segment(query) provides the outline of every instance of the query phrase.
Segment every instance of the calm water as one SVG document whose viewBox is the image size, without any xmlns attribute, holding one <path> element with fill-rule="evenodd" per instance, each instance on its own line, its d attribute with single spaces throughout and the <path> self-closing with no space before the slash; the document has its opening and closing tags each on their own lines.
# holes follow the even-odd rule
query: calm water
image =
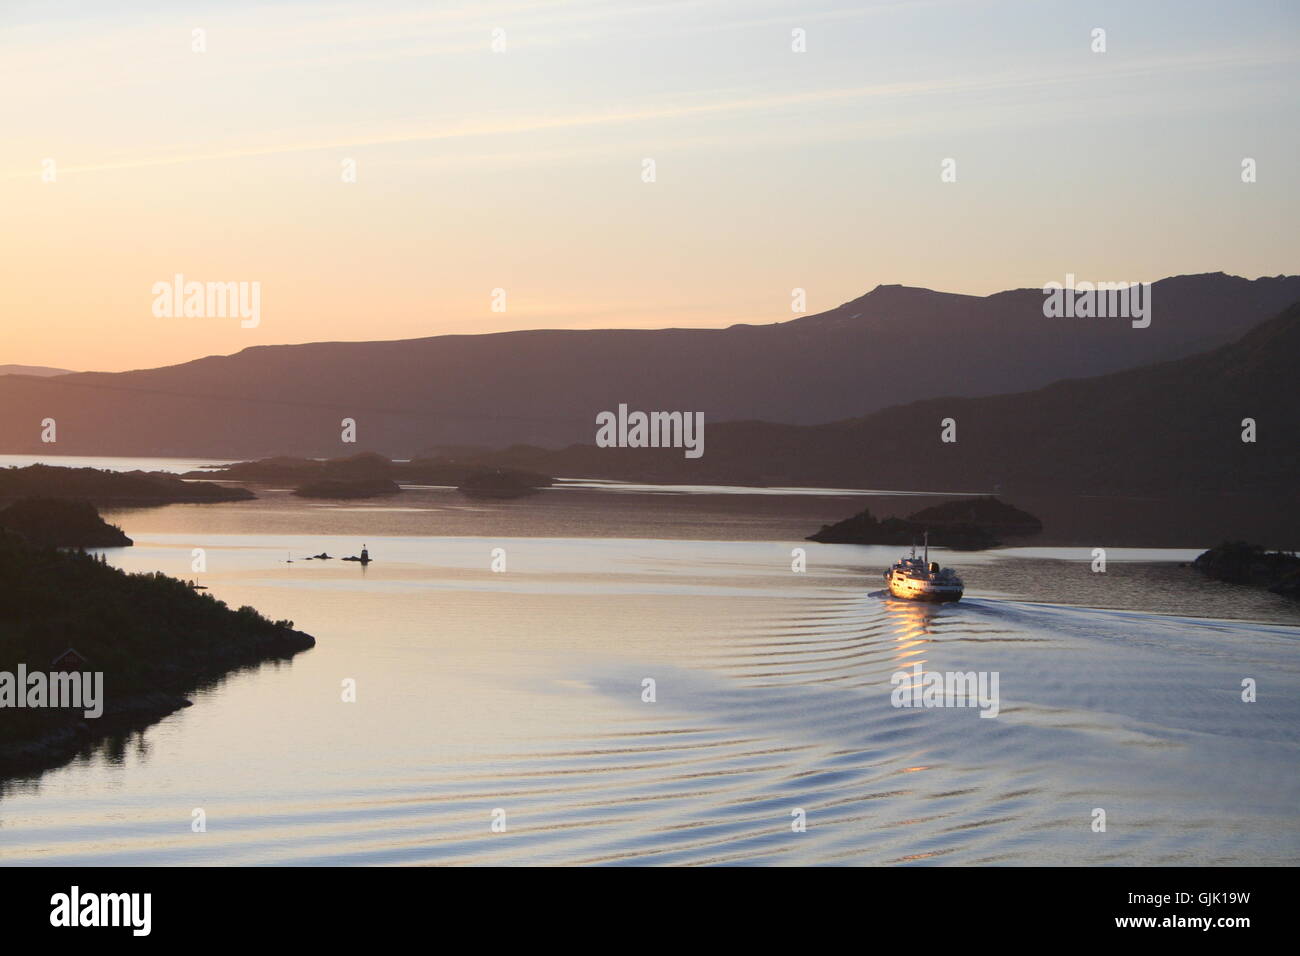
<svg viewBox="0 0 1300 956">
<path fill-rule="evenodd" d="M 936 609 L 886 600 L 877 588 L 894 549 L 818 545 L 800 540 L 811 529 L 861 508 L 850 495 L 657 494 L 655 489 L 573 487 L 510 503 L 469 502 L 450 489 L 415 489 L 393 499 L 336 505 L 300 501 L 274 488 L 253 502 L 114 512 L 137 546 L 106 552 L 117 566 L 193 577 L 225 601 L 293 620 L 320 643 L 291 662 L 243 672 L 194 697 L 195 706 L 37 780 L 12 784 L 0 799 L 0 860 L 6 863 L 92 864 L 757 863 L 984 863 L 1293 864 L 1300 860 L 1300 662 L 1296 608 L 1262 593 L 1205 584 L 1177 565 L 1197 552 L 1111 551 L 1106 575 L 1092 574 L 1086 549 L 1044 549 L 940 556 L 967 577 L 967 599 Z M 1002 713 L 990 720 L 969 709 L 904 710 L 890 706 L 890 675 L 919 661 L 926 670 L 998 671 Z M 310 553 L 355 554 L 364 542 L 374 564 L 302 561 Z M 1243 677 L 1258 680 L 1258 703 L 1240 701 Z M 807 548 L 807 572 L 790 571 L 793 547 Z M 207 571 L 191 573 L 192 548 L 206 550 Z M 1107 833 L 1089 829 L 1096 807 L 1107 810 Z M 193 809 L 206 811 L 207 833 L 191 832 Z M 340 701 L 343 680 L 356 680 L 357 702 Z M 807 832 L 791 832 L 792 810 L 806 812 Z M 642 702 L 643 679 L 656 681 L 656 702 Z M 491 832 L 493 810 L 505 810 L 506 832 Z M 494 548 L 504 549 L 506 571 L 490 570 Z"/>
</svg>

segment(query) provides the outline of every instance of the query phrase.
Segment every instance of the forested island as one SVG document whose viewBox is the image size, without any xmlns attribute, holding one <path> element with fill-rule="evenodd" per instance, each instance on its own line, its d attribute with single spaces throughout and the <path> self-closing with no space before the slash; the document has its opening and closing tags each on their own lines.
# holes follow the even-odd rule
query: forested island
<svg viewBox="0 0 1300 956">
<path fill-rule="evenodd" d="M 134 543 L 119 527 L 105 522 L 91 502 L 80 499 L 33 497 L 20 499 L 0 509 L 0 528 L 18 534 L 30 544 L 47 547 L 127 547 Z"/>
<path fill-rule="evenodd" d="M 1300 599 L 1300 556 L 1293 552 L 1276 551 L 1270 552 L 1259 546 L 1240 541 L 1223 543 L 1199 555 L 1193 563 L 1194 567 L 1209 578 L 1230 583 L 1262 588 L 1283 596 Z"/>
<path fill-rule="evenodd" d="M 509 469 L 500 468 L 475 472 L 469 475 L 458 485 L 458 490 L 469 497 L 492 499 L 507 499 L 521 497 L 537 493 L 541 487 L 532 473 Z"/>
<path fill-rule="evenodd" d="M 0 469 L 0 503 L 27 497 L 84 499 L 97 506 L 116 505 L 157 505 L 173 503 L 224 502 L 254 499 L 255 495 L 245 488 L 225 486 L 208 481 L 185 480 L 181 477 L 163 472 L 117 472 L 92 468 L 71 468 L 40 464 Z"/>
<path fill-rule="evenodd" d="M 292 656 L 315 645 L 313 637 L 294 629 L 292 621 L 270 621 L 249 606 L 234 610 L 212 596 L 196 592 L 189 583 L 161 574 L 127 574 L 86 553 L 34 545 L 13 532 L 0 531 L 0 728 L 0 780 L 38 772 L 66 762 L 106 738 L 140 729 L 189 704 L 188 694 L 243 667 Z M 28 675 L 38 672 L 103 672 L 103 716 L 88 719 L 80 709 L 14 706 L 13 693 L 20 664 Z"/>
<path fill-rule="evenodd" d="M 376 453 L 364 452 L 352 456 L 323 460 L 279 456 L 185 473 L 187 478 L 219 478 L 238 481 L 294 483 L 298 496 L 324 498 L 360 498 L 393 493 L 401 489 L 396 483 L 456 487 L 471 496 L 501 498 L 530 494 L 553 484 L 554 478 L 528 469 L 487 465 L 472 458 L 440 457 L 395 461 Z"/>
<path fill-rule="evenodd" d="M 1003 537 L 1027 536 L 1041 532 L 1043 523 L 1035 516 L 991 496 L 953 500 L 915 512 L 906 518 L 875 518 L 868 509 L 832 525 L 825 525 L 808 539 L 816 542 L 906 546 L 920 541 L 927 531 L 930 545 L 958 550 L 981 550 L 998 546 Z"/>
<path fill-rule="evenodd" d="M 368 498 L 399 493 L 401 489 L 397 483 L 388 478 L 336 479 L 327 478 L 307 482 L 294 489 L 293 495 L 307 498 L 348 500 Z"/>
</svg>

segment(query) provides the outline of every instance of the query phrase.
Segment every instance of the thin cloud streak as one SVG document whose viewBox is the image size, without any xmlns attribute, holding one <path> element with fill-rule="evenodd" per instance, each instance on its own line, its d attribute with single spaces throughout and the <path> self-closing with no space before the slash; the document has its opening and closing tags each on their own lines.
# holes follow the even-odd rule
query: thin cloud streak
<svg viewBox="0 0 1300 956">
<path fill-rule="evenodd" d="M 586 114 L 540 120 L 521 118 L 508 122 L 438 130 L 424 129 L 314 142 L 276 145 L 175 156 L 144 158 L 61 167 L 61 173 L 88 173 L 280 155 L 304 152 L 421 143 L 678 119 L 726 113 L 740 113 L 849 100 L 953 93 L 990 92 L 1046 88 L 1085 81 L 1095 83 L 1099 77 L 1095 72 L 1081 70 L 1049 76 L 1022 74 L 984 79 L 958 77 L 942 80 L 885 83 L 862 87 L 821 90 L 644 109 L 629 112 Z M 1259 67 L 1297 62 L 1300 54 L 1281 52 L 1271 56 L 1242 52 L 1204 56 L 1155 58 L 1123 68 L 1108 70 L 1101 80 L 1129 79 L 1168 73 L 1242 66 Z M 36 178 L 40 171 L 7 171 L 3 179 Z"/>
</svg>

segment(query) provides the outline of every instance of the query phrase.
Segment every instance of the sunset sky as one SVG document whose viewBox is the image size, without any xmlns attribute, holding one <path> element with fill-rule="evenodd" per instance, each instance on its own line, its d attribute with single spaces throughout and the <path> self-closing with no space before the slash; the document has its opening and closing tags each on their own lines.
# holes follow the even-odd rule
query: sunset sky
<svg viewBox="0 0 1300 956">
<path fill-rule="evenodd" d="M 790 319 L 791 289 L 806 288 L 809 313 L 831 308 L 884 282 L 979 294 L 1077 276 L 1114 282 L 1220 270 L 1251 277 L 1296 271 L 1300 260 L 1300 6 L 1292 2 L 834 2 L 574 0 L 570 2 L 90 3 L 5 1 L 0 8 L 0 362 L 106 370 L 150 367 L 267 344 L 549 328 L 711 326 Z M 193 280 L 261 282 L 262 323 L 250 330 L 231 317 L 155 318 L 151 287 L 180 273 Z M 1242 158 L 1257 160 L 1258 182 L 1241 182 Z M 941 162 L 956 159 L 957 183 L 940 182 Z M 507 312 L 491 311 L 493 288 L 507 290 Z M 1095 27 L 1106 29 L 1106 53 L 1091 52 Z M 806 30 L 806 52 L 791 51 L 793 29 Z M 643 159 L 655 160 L 657 181 L 642 182 Z M 357 182 L 342 182 L 346 159 L 356 160 Z M 205 30 L 206 52 L 193 51 L 194 29 Z M 504 31 L 505 51 L 492 50 L 495 29 Z"/>
</svg>

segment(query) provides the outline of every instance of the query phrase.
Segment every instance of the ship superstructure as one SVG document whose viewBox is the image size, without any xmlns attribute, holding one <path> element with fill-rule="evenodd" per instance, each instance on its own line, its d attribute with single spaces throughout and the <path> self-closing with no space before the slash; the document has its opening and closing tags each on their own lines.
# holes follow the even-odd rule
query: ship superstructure
<svg viewBox="0 0 1300 956">
<path fill-rule="evenodd" d="M 884 577 L 889 593 L 895 597 L 910 600 L 936 602 L 951 602 L 959 600 L 964 592 L 964 583 L 951 568 L 941 568 L 938 562 L 929 562 L 927 532 L 925 536 L 924 553 L 918 558 L 914 544 L 909 556 L 902 557 L 885 572 Z"/>
</svg>

